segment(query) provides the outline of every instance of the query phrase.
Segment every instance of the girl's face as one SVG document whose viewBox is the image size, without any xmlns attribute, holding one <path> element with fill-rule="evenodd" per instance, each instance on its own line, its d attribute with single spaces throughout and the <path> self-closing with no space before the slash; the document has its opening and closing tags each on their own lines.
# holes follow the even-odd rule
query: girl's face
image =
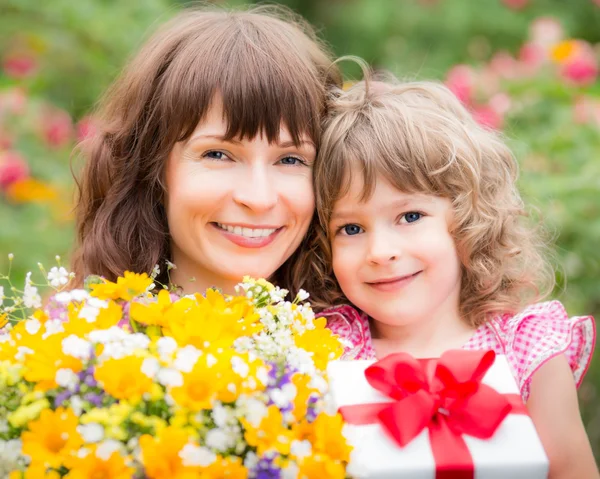
<svg viewBox="0 0 600 479">
<path fill-rule="evenodd" d="M 448 227 L 452 212 L 451 204 L 448 199 L 424 194 L 408 194 L 398 190 L 382 177 L 378 177 L 373 195 L 368 200 L 360 202 L 363 184 L 360 175 L 357 171 L 347 194 L 336 202 L 329 226 L 329 231 L 332 239 L 333 269 L 342 290 L 349 300 L 376 321 L 391 326 L 408 326 L 426 320 L 443 316 L 458 317 L 461 270 L 460 262 Z"/>
<path fill-rule="evenodd" d="M 312 184 L 312 167 L 315 157 L 315 146 L 306 138 L 300 148 L 295 147 L 288 131 L 282 127 L 278 144 L 271 144 L 262 135 L 250 140 L 223 141 L 227 126 L 224 121 L 220 101 L 214 101 L 204 120 L 198 126 L 188 141 L 176 144 L 169 157 L 166 174 L 167 192 L 166 210 L 171 238 L 172 260 L 178 268 L 172 272 L 172 279 L 186 291 L 199 291 L 214 285 L 230 293 L 244 275 L 268 278 L 292 255 L 307 232 L 314 210 L 314 194 Z"/>
</svg>

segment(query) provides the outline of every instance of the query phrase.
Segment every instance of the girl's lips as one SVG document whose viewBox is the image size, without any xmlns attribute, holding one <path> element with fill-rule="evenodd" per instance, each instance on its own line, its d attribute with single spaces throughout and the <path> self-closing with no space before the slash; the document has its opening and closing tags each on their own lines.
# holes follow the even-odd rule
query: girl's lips
<svg viewBox="0 0 600 479">
<path fill-rule="evenodd" d="M 419 271 L 413 274 L 384 279 L 372 282 L 367 282 L 366 284 L 380 292 L 395 292 L 409 284 L 414 279 L 423 271 Z"/>
<path fill-rule="evenodd" d="M 238 246 L 248 248 L 261 248 L 266 246 L 273 242 L 279 234 L 286 227 L 281 227 L 277 229 L 272 233 L 267 236 L 255 237 L 249 237 L 233 233 L 222 228 L 215 223 L 211 223 L 211 226 L 227 239 Z"/>
</svg>

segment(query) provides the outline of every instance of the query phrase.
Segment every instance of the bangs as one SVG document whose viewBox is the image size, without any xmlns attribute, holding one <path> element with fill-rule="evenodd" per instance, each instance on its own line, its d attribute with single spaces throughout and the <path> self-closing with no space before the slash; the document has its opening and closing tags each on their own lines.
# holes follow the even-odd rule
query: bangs
<svg viewBox="0 0 600 479">
<path fill-rule="evenodd" d="M 164 131 L 176 130 L 180 135 L 178 141 L 187 140 L 207 112 L 213 99 L 218 95 L 222 98 L 224 118 L 227 124 L 225 139 L 243 138 L 252 139 L 258 134 L 264 134 L 269 142 L 278 142 L 281 125 L 286 126 L 294 142 L 298 147 L 304 134 L 317 145 L 319 140 L 320 118 L 324 106 L 326 57 L 298 28 L 275 18 L 267 18 L 249 14 L 239 17 L 234 14 L 220 12 L 205 16 L 207 20 L 203 29 L 195 22 L 195 31 L 189 33 L 186 44 L 177 45 L 172 53 L 173 59 L 168 65 L 157 89 L 157 114 L 164 123 Z M 317 65 L 323 62 L 323 72 Z"/>
<path fill-rule="evenodd" d="M 386 112 L 370 111 L 368 115 L 359 114 L 347 126 L 343 124 L 347 118 L 339 117 L 327 126 L 321 150 L 319 163 L 320 171 L 315 174 L 317 194 L 321 199 L 319 211 L 323 213 L 321 220 L 327 223 L 337 201 L 348 193 L 353 182 L 357 180 L 362 182 L 362 186 L 359 201 L 368 201 L 374 192 L 378 177 L 382 177 L 391 183 L 397 189 L 406 193 L 421 193 L 437 195 L 443 195 L 447 193 L 436 176 L 430 169 L 432 163 L 439 164 L 449 157 L 446 154 L 432 149 L 426 137 L 420 134 L 407 136 L 403 126 L 409 126 L 396 121 L 390 124 L 390 119 L 385 118 Z M 330 143 L 331 135 L 338 136 L 339 140 Z M 432 157 L 437 157 L 439 161 L 431 161 Z M 422 141 L 414 141 L 421 136 Z M 382 117 L 375 113 L 383 113 Z"/>
</svg>

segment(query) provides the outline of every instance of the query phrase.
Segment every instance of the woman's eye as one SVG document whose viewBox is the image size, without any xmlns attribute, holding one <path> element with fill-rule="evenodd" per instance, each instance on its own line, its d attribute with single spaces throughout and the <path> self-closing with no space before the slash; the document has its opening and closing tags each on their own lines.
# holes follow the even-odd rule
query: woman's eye
<svg viewBox="0 0 600 479">
<path fill-rule="evenodd" d="M 418 212 L 409 212 L 402 215 L 402 219 L 407 223 L 413 223 L 419 220 L 423 217 L 423 214 L 422 214 Z"/>
<path fill-rule="evenodd" d="M 209 159 L 221 161 L 229 159 L 229 158 L 224 152 L 216 150 L 212 150 L 207 152 L 203 155 L 203 156 Z"/>
<path fill-rule="evenodd" d="M 302 159 L 292 156 L 287 156 L 278 161 L 284 165 L 297 166 L 306 164 Z"/>
<path fill-rule="evenodd" d="M 350 236 L 359 234 L 363 231 L 361 227 L 357 225 L 351 224 L 342 227 L 341 230 L 344 234 Z"/>
</svg>

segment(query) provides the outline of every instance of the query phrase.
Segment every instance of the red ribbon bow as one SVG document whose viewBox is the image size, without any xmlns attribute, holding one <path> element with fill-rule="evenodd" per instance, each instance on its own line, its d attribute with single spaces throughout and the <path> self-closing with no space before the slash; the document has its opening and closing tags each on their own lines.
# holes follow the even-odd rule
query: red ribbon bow
<svg viewBox="0 0 600 479">
<path fill-rule="evenodd" d="M 365 370 L 366 379 L 372 387 L 394 400 L 394 402 L 345 406 L 339 409 L 346 423 L 357 425 L 380 423 L 384 429 L 399 446 L 404 447 L 426 428 L 429 432 L 431 446 L 436 463 L 436 478 L 471 479 L 475 476 L 472 458 L 462 435 L 466 434 L 481 439 L 491 438 L 506 416 L 511 412 L 524 413 L 524 408 L 519 395 L 504 395 L 480 381 L 496 359 L 494 351 L 451 350 L 446 352 L 437 360 L 418 360 L 405 353 L 392 354 L 375 363 Z"/>
</svg>

